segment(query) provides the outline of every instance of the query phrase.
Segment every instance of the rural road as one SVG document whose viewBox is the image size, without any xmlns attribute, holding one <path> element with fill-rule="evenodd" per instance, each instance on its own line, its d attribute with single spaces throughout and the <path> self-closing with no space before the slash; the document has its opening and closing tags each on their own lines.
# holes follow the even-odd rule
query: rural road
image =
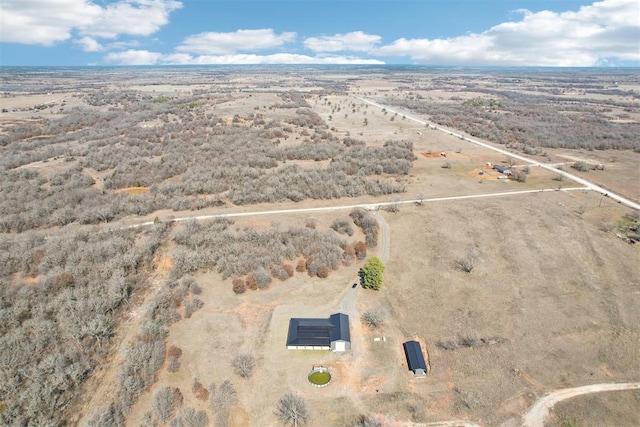
<svg viewBox="0 0 640 427">
<path fill-rule="evenodd" d="M 194 220 L 205 220 L 242 217 L 265 215 L 273 215 L 297 213 L 322 212 L 341 210 L 348 210 L 356 208 L 361 208 L 369 210 L 376 210 L 382 207 L 391 205 L 414 204 L 421 204 L 435 202 L 462 200 L 481 198 L 488 198 L 537 193 L 563 191 L 589 191 L 588 187 L 571 187 L 561 189 L 553 188 L 502 192 L 457 196 L 453 196 L 404 200 L 385 202 L 375 202 L 363 204 L 341 205 L 313 208 L 300 208 L 290 209 L 227 213 L 223 213 L 203 215 L 190 215 L 173 217 L 169 219 L 160 219 L 160 222 L 180 222 Z M 119 229 L 131 229 L 153 225 L 155 221 L 147 221 L 139 223 L 123 226 Z"/>
<path fill-rule="evenodd" d="M 538 400 L 528 412 L 523 416 L 523 427 L 544 427 L 545 421 L 549 414 L 549 410 L 557 403 L 563 400 L 582 395 L 608 391 L 614 391 L 640 389 L 640 381 L 633 383 L 610 383 L 596 384 L 578 387 L 557 390 L 549 394 Z"/>
<path fill-rule="evenodd" d="M 384 105 L 362 98 L 358 97 L 358 99 L 368 104 L 381 109 L 385 109 L 391 113 L 403 114 L 406 119 L 413 121 L 422 125 L 428 125 L 432 128 L 456 137 L 460 139 L 483 147 L 521 161 L 531 165 L 539 167 L 562 176 L 586 187 L 591 190 L 595 191 L 613 199 L 618 202 L 634 209 L 640 210 L 640 204 L 636 203 L 631 200 L 610 191 L 587 180 L 559 169 L 553 165 L 542 163 L 524 156 L 499 148 L 477 139 L 462 135 L 461 133 L 415 118 Z"/>
</svg>

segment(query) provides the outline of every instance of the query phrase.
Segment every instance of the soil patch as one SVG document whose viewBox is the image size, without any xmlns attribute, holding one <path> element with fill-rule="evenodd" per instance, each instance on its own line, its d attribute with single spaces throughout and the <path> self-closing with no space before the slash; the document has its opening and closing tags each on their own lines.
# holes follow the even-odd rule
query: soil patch
<svg viewBox="0 0 640 427">
<path fill-rule="evenodd" d="M 149 188 L 147 187 L 126 187 L 128 188 L 123 188 L 115 190 L 116 193 L 125 193 L 131 195 L 138 195 L 143 194 L 149 192 Z"/>
</svg>

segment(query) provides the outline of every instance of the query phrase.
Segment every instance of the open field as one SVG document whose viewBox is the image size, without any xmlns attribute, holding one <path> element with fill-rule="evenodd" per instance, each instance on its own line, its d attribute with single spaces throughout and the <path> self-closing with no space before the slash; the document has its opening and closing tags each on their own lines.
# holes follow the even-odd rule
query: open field
<svg viewBox="0 0 640 427">
<path fill-rule="evenodd" d="M 640 424 L 640 415 L 637 410 L 640 403 L 640 392 L 636 391 L 607 392 L 591 396 L 578 397 L 559 404 L 555 407 L 548 427 L 562 426 L 563 422 L 571 421 L 576 425 L 588 427 L 603 426 L 610 426 L 631 427 Z"/>
<path fill-rule="evenodd" d="M 633 382 L 640 380 L 640 293 L 638 212 L 553 172 L 563 169 L 634 203 L 640 202 L 639 77 L 636 72 L 570 76 L 548 72 L 512 73 L 325 69 L 310 71 L 207 69 L 189 70 L 111 70 L 94 79 L 75 71 L 36 77 L 4 75 L 0 137 L 0 261 L 5 267 L 0 278 L 0 424 L 158 425 L 279 425 L 274 410 L 281 396 L 293 391 L 309 405 L 309 426 L 356 426 L 365 416 L 387 426 L 464 420 L 481 425 L 518 426 L 535 401 L 553 390 L 599 383 Z M 552 412 L 549 426 L 573 419 L 580 425 L 633 425 L 640 409 L 636 391 L 593 394 L 562 402 Z M 338 311 L 350 315 L 351 352 L 287 351 L 285 344 L 290 317 L 325 317 Z M 352 287 L 365 260 L 355 257 L 357 242 L 366 242 L 367 256 L 378 255 L 386 265 L 384 288 L 377 292 Z M 417 338 L 428 351 L 431 373 L 420 380 L 408 372 L 401 342 Z M 538 167 L 413 121 L 408 116 L 454 129 L 542 165 Z M 306 376 L 315 365 L 327 366 L 333 378 L 326 388 L 311 387 Z M 349 216 L 356 205 L 371 208 L 366 220 L 376 222 L 374 239 Z M 233 359 L 242 354 L 254 360 L 251 376 L 240 377 Z M 385 321 L 372 330 L 359 317 L 373 311 Z M 510 166 L 519 180 L 498 173 L 492 165 Z M 394 107 L 398 114 L 371 105 L 363 98 Z M 511 128 L 502 127 L 492 116 L 510 117 Z M 551 144 L 547 133 L 559 131 L 561 143 Z M 536 117 L 520 115 L 527 107 L 539 113 Z"/>
</svg>

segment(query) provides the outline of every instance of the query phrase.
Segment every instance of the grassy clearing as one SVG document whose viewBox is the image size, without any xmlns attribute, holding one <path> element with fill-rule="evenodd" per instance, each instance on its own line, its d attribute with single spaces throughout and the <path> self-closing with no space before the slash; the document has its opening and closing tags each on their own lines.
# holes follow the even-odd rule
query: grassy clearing
<svg viewBox="0 0 640 427">
<path fill-rule="evenodd" d="M 318 385 L 324 385 L 328 384 L 331 380 L 331 374 L 327 371 L 316 371 L 311 373 L 308 377 L 309 381 L 313 384 Z"/>
</svg>

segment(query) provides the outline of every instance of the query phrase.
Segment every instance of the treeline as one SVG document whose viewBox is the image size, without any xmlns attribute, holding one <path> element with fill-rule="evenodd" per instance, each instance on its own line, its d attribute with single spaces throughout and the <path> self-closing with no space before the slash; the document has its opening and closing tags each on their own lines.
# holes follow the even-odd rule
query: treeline
<svg viewBox="0 0 640 427">
<path fill-rule="evenodd" d="M 238 294 L 248 289 L 266 288 L 274 279 L 286 280 L 294 274 L 294 270 L 323 278 L 342 265 L 350 265 L 356 258 L 361 259 L 366 255 L 367 245 L 363 242 L 348 242 L 336 232 L 338 228 L 348 230 L 353 234 L 352 223 L 343 219 L 338 227 L 335 222 L 333 229 L 322 231 L 318 230 L 313 226 L 284 228 L 276 224 L 265 230 L 250 228 L 235 230 L 229 220 L 220 220 L 204 223 L 192 221 L 173 231 L 172 238 L 177 245 L 171 277 L 177 278 L 201 269 L 208 269 L 216 271 L 224 278 L 242 278 L 243 283 L 234 280 L 234 289 Z M 366 227 L 368 247 L 374 246 L 377 242 L 376 238 L 369 238 L 370 233 L 377 237 L 377 222 L 365 211 L 361 216 L 358 212 L 358 218 L 364 218 L 356 224 Z"/>
<path fill-rule="evenodd" d="M 106 111 L 94 109 L 73 109 L 65 118 L 17 126 L 4 139 L 5 146 L 0 148 L 0 231 L 19 232 L 30 229 L 78 222 L 88 224 L 107 222 L 128 215 L 143 215 L 161 209 L 185 210 L 200 209 L 225 203 L 247 204 L 288 200 L 325 199 L 399 193 L 405 189 L 396 177 L 408 174 L 413 162 L 412 144 L 407 141 L 389 141 L 382 147 L 368 147 L 348 137 L 342 140 L 331 133 L 320 117 L 308 107 L 298 107 L 286 121 L 265 119 L 268 112 L 251 113 L 230 126 L 206 108 L 209 98 L 203 96 L 184 99 L 164 99 L 158 103 L 148 97 L 125 92 L 121 98 L 107 98 L 117 104 Z M 54 172 L 45 173 L 40 169 L 21 166 L 38 161 L 48 162 L 52 159 L 63 159 Z M 115 190 L 128 187 L 147 187 L 150 191 L 140 194 L 119 194 Z M 281 145 L 280 141 L 296 135 L 295 128 L 302 129 L 300 143 Z M 301 166 L 291 161 L 331 161 L 328 166 Z M 296 94 L 285 94 L 284 99 L 299 106 L 305 100 Z M 104 176 L 100 183 L 93 182 L 96 172 Z"/>
<path fill-rule="evenodd" d="M 640 125 L 632 123 L 613 123 L 605 113 L 609 113 L 614 105 L 608 106 L 593 104 L 587 99 L 577 99 L 569 100 L 552 96 L 528 94 L 501 90 L 485 91 L 500 100 L 494 102 L 479 100 L 475 102 L 464 101 L 444 102 L 430 102 L 425 99 L 409 99 L 387 98 L 384 102 L 406 108 L 428 116 L 438 124 L 463 131 L 473 136 L 533 153 L 541 151 L 539 147 L 599 150 L 612 149 L 632 149 L 640 152 Z M 617 106 L 623 108 L 629 108 L 625 105 Z"/>
<path fill-rule="evenodd" d="M 165 358 L 169 357 L 168 369 L 176 369 L 175 364 L 170 364 L 175 355 L 176 348 L 166 349 L 165 340 L 168 335 L 168 327 L 183 317 L 190 317 L 192 313 L 202 307 L 204 303 L 196 296 L 202 291 L 192 277 L 187 276 L 177 280 L 170 280 L 162 284 L 162 289 L 156 297 L 150 310 L 146 313 L 141 325 L 130 346 L 120 355 L 123 359 L 117 378 L 117 392 L 110 394 L 107 401 L 103 401 L 87 418 L 83 425 L 89 427 L 102 427 L 123 426 L 128 413 L 140 395 L 151 388 L 155 382 L 158 370 L 165 365 Z M 155 416 L 162 421 L 173 415 L 175 407 L 168 402 L 162 400 L 160 395 L 154 399 Z M 196 412 L 190 408 L 183 408 L 180 417 L 206 419 L 206 413 Z M 145 418 L 150 420 L 149 425 L 157 425 L 153 422 L 154 414 L 146 414 Z"/>
<path fill-rule="evenodd" d="M 132 295 L 146 286 L 146 276 L 155 253 L 166 233 L 168 225 L 158 224 L 147 231 L 105 232 L 90 230 L 66 236 L 45 238 L 40 234 L 30 232 L 12 236 L 3 236 L 0 241 L 0 327 L 0 425 L 64 425 L 64 410 L 72 405 L 82 385 L 96 366 L 107 354 L 119 318 Z"/>
</svg>

